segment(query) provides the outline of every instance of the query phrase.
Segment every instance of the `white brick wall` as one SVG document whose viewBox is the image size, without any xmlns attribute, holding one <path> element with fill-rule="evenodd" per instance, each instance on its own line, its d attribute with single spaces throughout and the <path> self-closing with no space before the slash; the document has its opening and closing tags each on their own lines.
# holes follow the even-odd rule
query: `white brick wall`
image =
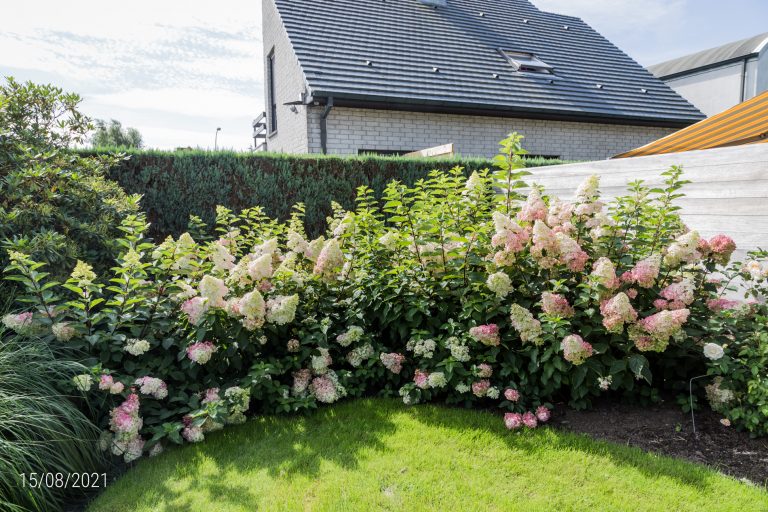
<svg viewBox="0 0 768 512">
<path fill-rule="evenodd" d="M 600 160 L 643 145 L 676 130 L 664 128 L 537 120 L 363 109 L 335 107 L 328 118 L 328 154 L 357 154 L 359 149 L 385 150 L 416 150 L 453 142 L 461 155 L 490 157 L 497 153 L 499 141 L 513 130 L 525 135 L 524 146 L 531 154 L 559 156 L 569 160 Z M 301 152 L 321 153 L 319 118 L 322 108 L 310 107 L 308 115 L 308 147 Z"/>
<path fill-rule="evenodd" d="M 308 137 L 306 107 L 297 105 L 297 113 L 291 112 L 290 107 L 283 103 L 297 101 L 306 87 L 303 73 L 272 0 L 263 0 L 262 5 L 264 65 L 267 70 L 267 56 L 275 49 L 275 92 L 277 107 L 277 131 L 273 134 L 268 134 L 267 147 L 269 151 L 293 153 L 307 153 Z M 270 114 L 269 86 L 265 83 L 265 103 L 268 117 Z M 268 130 L 272 123 L 268 118 L 267 122 Z M 268 80 L 267 72 L 264 80 Z"/>
</svg>

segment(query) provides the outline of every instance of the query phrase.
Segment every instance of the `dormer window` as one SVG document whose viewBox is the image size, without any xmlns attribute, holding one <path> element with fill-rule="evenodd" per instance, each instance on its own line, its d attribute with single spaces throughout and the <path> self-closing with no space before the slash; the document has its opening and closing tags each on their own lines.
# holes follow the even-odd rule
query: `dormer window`
<svg viewBox="0 0 768 512">
<path fill-rule="evenodd" d="M 510 51 L 499 49 L 500 53 L 504 56 L 517 72 L 544 74 L 554 74 L 554 68 L 541 60 L 531 53 L 524 52 Z"/>
</svg>

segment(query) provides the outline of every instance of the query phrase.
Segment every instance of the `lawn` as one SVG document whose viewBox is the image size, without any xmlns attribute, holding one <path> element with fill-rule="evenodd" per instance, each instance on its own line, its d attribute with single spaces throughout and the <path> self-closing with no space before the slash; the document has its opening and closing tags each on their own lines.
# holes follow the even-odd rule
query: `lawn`
<svg viewBox="0 0 768 512">
<path fill-rule="evenodd" d="M 768 510 L 768 492 L 740 482 L 703 467 L 546 428 L 515 433 L 505 430 L 499 414 L 426 405 L 407 407 L 394 400 L 371 399 L 345 402 L 302 417 L 262 417 L 208 436 L 204 443 L 172 449 L 156 458 L 143 460 L 94 501 L 88 511 L 201 511 L 308 510 L 331 511 L 394 510 L 506 511 L 531 510 L 618 510 L 637 511 Z"/>
</svg>

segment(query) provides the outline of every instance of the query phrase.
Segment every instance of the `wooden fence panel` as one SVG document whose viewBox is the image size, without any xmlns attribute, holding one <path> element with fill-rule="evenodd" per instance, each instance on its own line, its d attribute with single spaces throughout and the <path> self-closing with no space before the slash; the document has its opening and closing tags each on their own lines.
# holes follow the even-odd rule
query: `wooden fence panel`
<svg viewBox="0 0 768 512">
<path fill-rule="evenodd" d="M 748 250 L 768 247 L 768 144 L 755 145 L 662 155 L 533 168 L 530 181 L 544 186 L 548 193 L 567 199 L 573 198 L 577 187 L 585 177 L 597 173 L 601 178 L 601 190 L 606 198 L 626 194 L 627 183 L 640 178 L 650 185 L 662 184 L 661 173 L 674 165 L 681 165 L 684 170 L 684 178 L 693 182 L 682 189 L 686 196 L 678 201 L 683 219 L 690 228 L 698 230 L 705 238 L 724 232 L 734 239 L 738 247 L 736 258 L 743 258 Z"/>
</svg>

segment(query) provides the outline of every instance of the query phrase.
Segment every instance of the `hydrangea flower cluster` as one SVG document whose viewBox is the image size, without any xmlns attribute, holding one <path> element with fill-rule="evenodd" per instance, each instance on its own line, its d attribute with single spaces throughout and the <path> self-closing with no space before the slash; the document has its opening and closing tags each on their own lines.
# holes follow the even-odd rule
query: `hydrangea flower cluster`
<svg viewBox="0 0 768 512">
<path fill-rule="evenodd" d="M 542 310 L 549 315 L 565 318 L 570 318 L 576 313 L 565 296 L 548 292 L 544 292 L 542 295 Z"/>
<path fill-rule="evenodd" d="M 705 386 L 705 390 L 707 398 L 712 408 L 716 411 L 722 410 L 723 407 L 727 405 L 735 399 L 735 394 L 730 390 L 722 387 L 723 379 L 722 377 L 716 377 L 711 384 Z"/>
<path fill-rule="evenodd" d="M 443 372 L 433 372 L 428 375 L 427 382 L 428 387 L 431 388 L 437 389 L 445 387 L 447 384 L 447 380 Z"/>
<path fill-rule="evenodd" d="M 504 272 L 497 272 L 489 275 L 486 284 L 490 291 L 496 294 L 499 299 L 505 298 L 513 289 L 510 277 Z"/>
<path fill-rule="evenodd" d="M 437 345 L 433 339 L 419 339 L 411 338 L 407 343 L 406 348 L 417 356 L 427 358 L 432 358 Z"/>
<path fill-rule="evenodd" d="M 381 353 L 379 357 L 383 365 L 391 372 L 395 374 L 399 374 L 402 369 L 402 364 L 406 358 L 402 354 L 396 353 Z"/>
<path fill-rule="evenodd" d="M 453 336 L 448 338 L 445 340 L 446 348 L 450 350 L 451 356 L 455 359 L 460 362 L 466 362 L 471 359 L 470 348 L 457 337 Z"/>
<path fill-rule="evenodd" d="M 520 394 L 518 390 L 512 388 L 508 388 L 504 391 L 504 395 L 505 399 L 511 402 L 518 402 L 520 398 Z"/>
<path fill-rule="evenodd" d="M 685 279 L 671 284 L 659 292 L 662 298 L 653 303 L 656 308 L 661 310 L 666 309 L 675 310 L 684 309 L 694 301 L 694 285 L 692 281 L 688 279 Z"/>
<path fill-rule="evenodd" d="M 429 386 L 429 373 L 421 370 L 417 369 L 414 374 L 414 382 L 417 387 L 421 389 L 427 389 Z"/>
<path fill-rule="evenodd" d="M 486 346 L 497 346 L 500 344 L 499 327 L 495 324 L 488 324 L 470 328 L 469 333 L 472 338 Z"/>
<path fill-rule="evenodd" d="M 124 390 L 124 384 L 118 381 L 115 381 L 111 375 L 104 374 L 100 376 L 99 385 L 99 389 L 103 391 L 107 391 L 111 394 L 121 394 Z"/>
<path fill-rule="evenodd" d="M 203 365 L 210 361 L 213 354 L 217 351 L 218 347 L 209 341 L 195 343 L 187 347 L 186 352 L 188 358 L 192 361 L 197 364 Z"/>
<path fill-rule="evenodd" d="M 311 383 L 310 390 L 318 401 L 324 403 L 332 403 L 336 401 L 340 398 L 346 395 L 346 391 L 344 387 L 339 384 L 338 378 L 335 372 L 330 371 L 325 374 L 314 378 Z"/>
<path fill-rule="evenodd" d="M 134 338 L 127 339 L 123 348 L 124 351 L 134 356 L 140 356 L 144 354 L 150 350 L 150 345 L 147 340 Z"/>
<path fill-rule="evenodd" d="M 74 337 L 77 332 L 76 329 L 69 324 L 65 322 L 59 322 L 51 325 L 52 332 L 57 341 L 64 342 L 70 341 Z"/>
<path fill-rule="evenodd" d="M 610 291 L 614 290 L 619 287 L 620 283 L 616 275 L 616 270 L 614 265 L 609 258 L 601 257 L 593 265 L 593 270 L 591 274 L 593 281 L 607 290 Z"/>
<path fill-rule="evenodd" d="M 709 359 L 713 361 L 721 359 L 724 355 L 724 351 L 722 346 L 718 344 L 714 343 L 706 343 L 703 347 L 703 354 Z"/>
<path fill-rule="evenodd" d="M 490 378 L 493 374 L 493 369 L 488 363 L 482 363 L 476 366 L 476 375 L 481 378 Z"/>
<path fill-rule="evenodd" d="M 616 333 L 622 332 L 624 325 L 633 322 L 637 320 L 637 313 L 632 306 L 629 298 L 625 293 L 621 292 L 610 299 L 606 300 L 601 303 L 600 310 L 603 317 L 603 325 L 609 332 Z"/>
<path fill-rule="evenodd" d="M 543 341 L 541 337 L 542 334 L 541 323 L 533 317 L 530 311 L 517 304 L 513 304 L 510 309 L 510 318 L 512 325 L 518 332 L 521 339 L 524 343 L 532 343 L 539 346 Z"/>
<path fill-rule="evenodd" d="M 636 284 L 642 288 L 651 288 L 655 283 L 659 275 L 662 260 L 660 255 L 653 255 L 640 261 L 629 271 L 622 275 L 622 281 L 632 284 Z"/>
<path fill-rule="evenodd" d="M 135 385 L 139 386 L 141 394 L 151 396 L 157 399 L 162 399 L 166 398 L 168 394 L 167 386 L 162 379 L 145 376 L 135 380 Z"/>
<path fill-rule="evenodd" d="M 329 353 L 328 349 L 321 347 L 317 349 L 320 353 L 319 355 L 312 356 L 311 361 L 311 366 L 314 373 L 320 375 L 326 373 L 329 367 L 332 363 L 332 359 Z"/>
<path fill-rule="evenodd" d="M 722 265 L 726 265 L 728 264 L 733 253 L 736 249 L 736 245 L 732 238 L 723 234 L 715 236 L 708 241 L 708 246 L 710 250 L 710 257 L 716 262 Z"/>
<path fill-rule="evenodd" d="M 341 249 L 338 239 L 332 238 L 324 244 L 318 256 L 314 269 L 314 273 L 321 276 L 327 280 L 331 280 L 335 279 L 339 271 L 343 267 L 344 261 L 344 255 Z"/>
<path fill-rule="evenodd" d="M 697 249 L 700 239 L 699 233 L 695 231 L 691 231 L 678 237 L 669 247 L 664 258 L 664 264 L 674 268 L 685 263 L 694 263 L 700 259 L 701 255 Z"/>
<path fill-rule="evenodd" d="M 350 351 L 347 355 L 347 360 L 351 366 L 356 368 L 360 366 L 364 361 L 368 360 L 373 357 L 375 352 L 373 346 L 369 343 L 364 344 L 364 345 L 357 347 Z"/>
<path fill-rule="evenodd" d="M 143 421 L 139 414 L 139 398 L 135 393 L 131 393 L 124 402 L 112 410 L 110 414 L 110 429 L 114 435 L 110 444 L 112 449 L 112 453 L 116 455 L 123 455 L 125 461 L 130 462 L 140 457 L 143 450 L 144 442 L 139 433 L 143 425 Z"/>
<path fill-rule="evenodd" d="M 290 296 L 278 296 L 268 299 L 266 306 L 267 310 L 266 315 L 266 321 L 279 325 L 284 325 L 293 321 L 295 317 L 297 307 L 299 303 L 299 296 L 295 294 Z"/>
<path fill-rule="evenodd" d="M 483 379 L 478 381 L 473 382 L 471 388 L 474 395 L 478 397 L 485 397 L 491 387 L 490 381 L 487 379 Z"/>
<path fill-rule="evenodd" d="M 564 358 L 568 361 L 577 366 L 583 364 L 593 353 L 593 349 L 592 345 L 585 341 L 578 335 L 573 334 L 564 338 L 561 343 L 561 348 L 564 352 Z"/>
<path fill-rule="evenodd" d="M 227 422 L 231 424 L 239 424 L 245 422 L 246 419 L 244 414 L 248 409 L 250 405 L 250 391 L 238 386 L 234 386 L 225 390 L 224 397 L 227 402 L 228 408 Z"/>
<path fill-rule="evenodd" d="M 73 377 L 72 381 L 76 389 L 82 392 L 88 392 L 91 388 L 93 384 L 93 379 L 91 375 L 87 374 L 82 374 Z"/>
<path fill-rule="evenodd" d="M 24 334 L 31 328 L 33 319 L 33 312 L 24 312 L 17 314 L 8 314 L 3 317 L 2 322 L 5 326 L 19 334 Z"/>
<path fill-rule="evenodd" d="M 295 396 L 300 396 L 304 394 L 308 388 L 309 385 L 312 378 L 312 374 L 311 370 L 307 369 L 300 369 L 300 370 L 293 372 L 293 380 L 292 391 Z"/>
<path fill-rule="evenodd" d="M 640 351 L 656 351 L 660 352 L 665 350 L 671 337 L 677 334 L 688 319 L 690 312 L 688 309 L 680 309 L 671 311 L 665 310 L 640 320 L 637 324 L 631 327 L 629 331 L 630 338 Z"/>
<path fill-rule="evenodd" d="M 336 339 L 337 343 L 343 347 L 347 347 L 353 343 L 358 341 L 363 337 L 364 331 L 361 327 L 357 326 L 350 326 L 345 332 L 337 336 Z"/>
<path fill-rule="evenodd" d="M 207 300 L 202 297 L 192 297 L 184 302 L 181 307 L 182 311 L 187 314 L 190 324 L 197 326 L 200 324 L 208 310 Z"/>
</svg>

